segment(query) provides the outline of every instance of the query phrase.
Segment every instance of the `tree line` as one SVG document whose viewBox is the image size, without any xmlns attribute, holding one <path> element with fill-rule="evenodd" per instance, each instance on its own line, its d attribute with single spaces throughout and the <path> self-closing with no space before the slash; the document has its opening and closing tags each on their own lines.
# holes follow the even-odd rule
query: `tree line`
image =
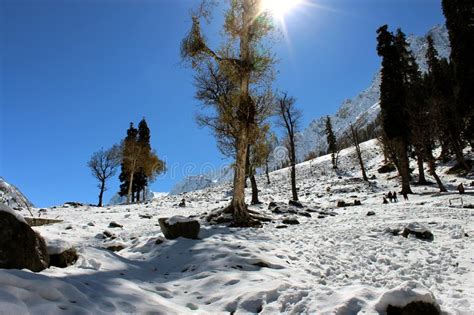
<svg viewBox="0 0 474 315">
<path fill-rule="evenodd" d="M 471 163 L 464 158 L 463 150 L 468 143 L 472 147 L 474 136 L 473 130 L 474 82 L 474 59 L 472 55 L 474 51 L 474 3 L 469 0 L 442 0 L 442 6 L 451 45 L 451 54 L 449 59 L 440 58 L 437 52 L 432 38 L 428 36 L 428 47 L 426 55 L 428 66 L 428 72 L 423 74 L 420 70 L 415 58 L 410 50 L 404 33 L 399 29 L 391 33 L 386 24 L 377 29 L 377 53 L 382 59 L 382 75 L 380 104 L 381 108 L 382 140 L 385 155 L 397 167 L 402 183 L 402 193 L 406 194 L 411 193 L 409 159 L 411 155 L 416 159 L 419 173 L 418 184 L 427 184 L 424 169 L 424 163 L 428 164 L 429 171 L 438 184 L 440 191 L 447 191 L 436 172 L 435 156 L 433 152 L 437 145 L 442 147 L 441 158 L 447 160 L 452 153 L 455 157 L 459 166 L 467 174 L 471 169 Z"/>
<path fill-rule="evenodd" d="M 120 144 L 114 145 L 108 149 L 101 149 L 93 154 L 89 160 L 88 165 L 92 174 L 98 181 L 99 194 L 98 203 L 99 208 L 103 206 L 103 197 L 104 193 L 107 189 L 107 182 L 115 175 L 120 167 L 121 171 L 119 177 L 120 183 L 119 196 L 126 197 L 127 203 L 145 201 L 147 188 L 149 184 L 156 180 L 156 177 L 165 171 L 165 164 L 151 147 L 150 142 L 150 130 L 144 118 L 143 118 L 136 129 L 131 122 L 126 136 Z"/>
</svg>

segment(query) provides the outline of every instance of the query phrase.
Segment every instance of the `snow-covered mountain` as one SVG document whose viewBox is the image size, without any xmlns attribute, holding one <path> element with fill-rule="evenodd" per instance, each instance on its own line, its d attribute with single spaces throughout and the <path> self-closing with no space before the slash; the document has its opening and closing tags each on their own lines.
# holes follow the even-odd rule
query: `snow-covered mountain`
<svg viewBox="0 0 474 315">
<path fill-rule="evenodd" d="M 226 166 L 216 171 L 215 170 L 201 175 L 184 177 L 184 179 L 174 186 L 170 193 L 172 195 L 176 195 L 181 193 L 194 191 L 199 190 L 232 180 L 233 176 L 233 168 L 230 166 Z"/>
<path fill-rule="evenodd" d="M 34 206 L 20 191 L 18 188 L 8 183 L 0 176 L 0 203 L 5 204 L 14 209 L 20 209 L 32 207 Z"/>
<path fill-rule="evenodd" d="M 374 78 L 369 87 L 353 98 L 344 101 L 335 115 L 331 116 L 333 127 L 337 135 L 345 134 L 352 122 L 361 129 L 374 121 L 380 112 L 379 102 L 380 92 L 381 74 L 379 70 L 374 76 Z M 450 44 L 447 30 L 445 25 L 437 25 L 430 30 L 425 36 L 421 36 L 410 35 L 407 40 L 414 55 L 422 71 L 427 71 L 427 65 L 425 56 L 427 49 L 427 37 L 430 36 L 434 39 L 435 46 L 440 57 L 448 57 L 450 53 Z M 321 117 L 312 121 L 297 137 L 297 160 L 304 160 L 310 152 L 325 150 L 327 149 L 325 130 L 325 117 Z M 232 173 L 228 167 L 229 172 L 211 172 L 203 175 L 187 177 L 180 182 L 172 189 L 171 194 L 176 194 L 203 189 L 218 184 L 232 180 Z"/>
<path fill-rule="evenodd" d="M 353 98 L 345 100 L 335 115 L 331 116 L 334 130 L 339 135 L 344 134 L 348 129 L 351 123 L 356 124 L 359 128 L 363 128 L 375 120 L 380 110 L 379 104 L 380 92 L 381 74 L 379 70 L 375 75 L 373 80 L 369 87 Z M 407 40 L 414 55 L 422 71 L 427 71 L 426 55 L 427 49 L 427 37 L 430 35 L 433 39 L 439 55 L 442 57 L 448 57 L 450 53 L 450 44 L 447 30 L 445 25 L 439 25 L 432 28 L 426 35 L 421 37 L 413 35 L 410 35 Z M 301 132 L 297 149 L 297 158 L 302 161 L 310 152 L 315 151 L 326 150 L 327 146 L 325 132 L 325 117 L 321 117 L 312 121 L 308 127 Z"/>
</svg>

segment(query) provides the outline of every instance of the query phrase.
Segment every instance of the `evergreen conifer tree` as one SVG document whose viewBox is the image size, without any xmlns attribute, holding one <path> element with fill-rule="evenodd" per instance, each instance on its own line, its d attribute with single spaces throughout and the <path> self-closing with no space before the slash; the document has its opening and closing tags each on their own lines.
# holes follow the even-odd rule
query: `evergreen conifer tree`
<svg viewBox="0 0 474 315">
<path fill-rule="evenodd" d="M 326 132 L 328 148 L 328 153 L 332 154 L 331 155 L 331 159 L 333 167 L 333 169 L 337 169 L 338 168 L 337 157 L 338 150 L 337 145 L 337 140 L 333 130 L 331 119 L 328 115 L 326 118 L 325 132 Z"/>
<path fill-rule="evenodd" d="M 143 147 L 144 152 L 143 153 L 143 158 L 145 161 L 149 158 L 151 153 L 150 136 L 150 130 L 144 117 L 140 122 L 138 126 L 138 136 L 137 140 L 139 144 Z M 148 178 L 143 164 L 138 170 L 135 175 L 134 180 L 134 188 L 133 190 L 136 195 L 136 198 L 139 203 L 140 199 L 140 196 L 143 196 L 142 200 L 145 201 L 146 195 L 145 197 L 146 188 L 148 184 Z"/>
<path fill-rule="evenodd" d="M 119 179 L 121 183 L 120 186 L 119 194 L 122 198 L 123 197 L 128 195 L 129 179 L 129 174 L 127 173 L 124 161 L 122 159 L 121 168 L 121 172 L 119 176 Z M 138 131 L 134 126 L 132 122 L 131 121 L 129 129 L 127 131 L 127 135 L 124 141 L 124 143 L 137 140 L 138 132 Z M 136 201 L 135 200 L 133 195 L 132 198 L 132 202 Z"/>
<path fill-rule="evenodd" d="M 407 89 L 405 84 L 407 81 L 409 69 L 407 63 L 408 57 L 404 56 L 405 42 L 402 33 L 396 39 L 393 34 L 388 31 L 388 26 L 384 25 L 377 30 L 378 37 L 377 38 L 378 43 L 377 50 L 378 55 L 382 57 L 382 71 L 381 69 L 382 80 L 380 88 L 380 102 L 383 130 L 387 140 L 392 142 L 395 149 L 398 170 L 402 180 L 402 193 L 405 194 L 411 193 L 408 154 L 408 149 L 410 134 L 407 103 Z"/>
<path fill-rule="evenodd" d="M 463 124 L 463 136 L 473 147 L 474 143 L 474 60 L 474 1 L 470 0 L 442 0 L 443 12 L 446 18 L 446 24 L 449 34 L 451 46 L 451 54 L 450 58 L 454 73 L 455 83 L 455 95 L 456 107 L 461 119 L 456 124 Z"/>
</svg>

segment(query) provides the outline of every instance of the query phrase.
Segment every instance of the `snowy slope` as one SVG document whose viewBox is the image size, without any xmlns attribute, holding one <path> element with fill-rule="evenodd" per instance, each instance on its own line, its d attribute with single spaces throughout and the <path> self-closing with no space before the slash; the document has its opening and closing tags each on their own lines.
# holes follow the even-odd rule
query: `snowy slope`
<svg viewBox="0 0 474 315">
<path fill-rule="evenodd" d="M 231 181 L 233 177 L 233 168 L 230 166 L 226 166 L 216 171 L 214 170 L 201 175 L 193 176 L 188 176 L 175 185 L 170 192 L 170 194 L 175 195 L 186 192 L 189 192 L 203 189 L 220 184 L 226 182 Z"/>
<path fill-rule="evenodd" d="M 33 207 L 33 204 L 20 192 L 18 188 L 8 183 L 0 176 L 0 203 L 5 204 L 14 209 Z"/>
<path fill-rule="evenodd" d="M 344 134 L 348 129 L 352 122 L 359 127 L 363 127 L 375 120 L 380 110 L 379 104 L 381 75 L 379 70 L 375 75 L 373 80 L 369 87 L 353 98 L 344 101 L 335 115 L 331 117 L 335 132 L 339 135 Z M 427 66 L 425 57 L 427 49 L 427 36 L 431 34 L 440 57 L 449 57 L 450 51 L 450 44 L 447 30 L 444 25 L 439 25 L 432 28 L 425 36 L 419 37 L 412 35 L 407 38 L 411 49 L 422 71 L 427 71 Z M 302 161 L 310 152 L 315 151 L 326 150 L 327 146 L 325 132 L 325 116 L 313 121 L 306 129 L 302 131 L 297 148 L 297 158 Z"/>
<path fill-rule="evenodd" d="M 157 218 L 178 215 L 200 217 L 211 210 L 229 203 L 230 184 L 224 184 L 185 194 L 187 209 L 175 206 L 183 196 L 162 196 L 147 204 L 106 207 L 62 207 L 48 209 L 46 216 L 63 219 L 64 223 L 34 228 L 49 240 L 61 238 L 77 247 L 81 257 L 76 265 L 65 269 L 52 268 L 37 274 L 25 271 L 0 270 L 0 314 L 51 314 L 62 313 L 95 314 L 127 313 L 150 314 L 281 314 L 380 314 L 388 303 L 403 305 L 413 300 L 436 301 L 447 314 L 474 314 L 474 214 L 472 209 L 463 208 L 454 189 L 462 181 L 468 189 L 463 198 L 464 205 L 474 205 L 474 190 L 467 185 L 471 180 L 446 175 L 447 166 L 442 165 L 437 169 L 450 192 L 439 194 L 435 186 L 413 187 L 414 192 L 409 201 L 381 205 L 382 194 L 399 189 L 395 173 L 378 174 L 376 170 L 383 162 L 375 140 L 361 144 L 369 175 L 377 175 L 370 183 L 362 182 L 352 148 L 341 152 L 341 169 L 336 175 L 332 169 L 329 155 L 297 165 L 300 200 L 309 208 L 334 214 L 322 218 L 316 213 L 310 213 L 311 217 L 297 216 L 301 224 L 278 228 L 284 216 L 272 214 L 267 210 L 269 201 L 286 202 L 291 194 L 288 168 L 271 173 L 272 184 L 266 185 L 265 177 L 257 177 L 262 205 L 252 209 L 275 218 L 261 229 L 244 229 L 211 226 L 201 219 L 200 240 L 163 240 Z M 424 224 L 434 233 L 434 241 L 428 242 L 394 235 L 389 231 L 414 222 Z M 351 202 L 357 198 L 363 206 L 335 208 L 336 200 Z M 125 248 L 115 253 L 104 249 L 111 245 Z M 115 235 L 115 239 L 103 239 L 105 229 Z M 107 227 L 112 220 L 124 227 L 115 229 Z M 368 217 L 367 211 L 374 211 L 376 215 Z"/>
</svg>

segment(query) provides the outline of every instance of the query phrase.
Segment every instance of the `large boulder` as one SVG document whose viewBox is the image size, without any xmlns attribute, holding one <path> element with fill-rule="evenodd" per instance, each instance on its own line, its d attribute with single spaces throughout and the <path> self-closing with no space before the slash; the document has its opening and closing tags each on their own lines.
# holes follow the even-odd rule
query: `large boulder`
<svg viewBox="0 0 474 315">
<path fill-rule="evenodd" d="M 0 268 L 7 269 L 28 269 L 34 272 L 39 272 L 49 267 L 49 257 L 44 239 L 31 228 L 22 217 L 15 213 L 12 209 L 5 205 L 0 204 Z"/>
<path fill-rule="evenodd" d="M 438 308 L 433 304 L 425 302 L 419 301 L 415 301 L 417 302 L 412 302 L 403 307 L 399 307 L 390 305 L 388 306 L 386 311 L 387 315 L 414 315 L 425 314 L 436 315 L 441 314 Z"/>
<path fill-rule="evenodd" d="M 412 315 L 425 314 L 436 315 L 441 314 L 440 306 L 439 306 L 433 293 L 427 288 L 420 283 L 413 281 L 407 281 L 395 288 L 382 294 L 375 306 L 375 310 L 380 314 L 395 315 Z"/>
<path fill-rule="evenodd" d="M 200 229 L 200 225 L 198 221 L 193 219 L 188 218 L 181 216 L 174 216 L 170 218 L 159 218 L 159 222 L 160 226 L 165 238 L 170 239 L 175 239 L 181 237 L 192 239 L 197 239 L 199 234 Z"/>
</svg>

